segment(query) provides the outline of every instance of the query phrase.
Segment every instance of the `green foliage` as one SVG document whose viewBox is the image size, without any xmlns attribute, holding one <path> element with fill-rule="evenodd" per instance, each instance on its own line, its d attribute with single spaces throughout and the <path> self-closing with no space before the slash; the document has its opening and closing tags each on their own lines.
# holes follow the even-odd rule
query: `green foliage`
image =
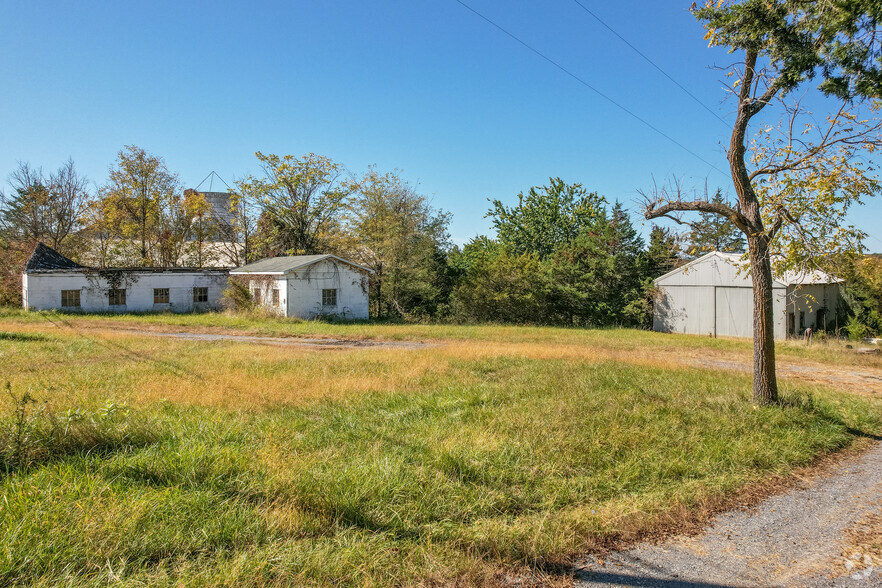
<svg viewBox="0 0 882 588">
<path fill-rule="evenodd" d="M 713 251 L 744 253 L 746 244 L 743 233 L 728 219 L 712 212 L 700 212 L 696 221 L 690 223 L 691 229 L 688 236 L 689 240 L 686 250 L 689 257 L 696 258 Z M 719 188 L 711 199 L 711 203 L 728 204 Z"/>
<path fill-rule="evenodd" d="M 453 294 L 452 308 L 454 317 L 461 321 L 490 322 L 532 323 L 544 323 L 543 268 L 537 255 L 533 253 L 515 253 L 508 247 L 486 238 L 478 237 L 465 246 L 461 255 L 464 272 Z"/>
<path fill-rule="evenodd" d="M 492 201 L 492 207 L 488 213 L 500 242 L 519 254 L 530 252 L 534 253 L 544 260 L 560 247 L 570 242 L 594 222 L 605 207 L 605 199 L 595 192 L 590 193 L 580 184 L 567 184 L 559 178 L 549 178 L 549 186 L 531 187 L 526 195 L 518 193 L 518 205 L 508 208 L 499 200 Z"/>
<path fill-rule="evenodd" d="M 587 193 L 579 184 L 567 186 L 552 178 L 552 189 L 532 188 L 527 199 L 519 195 L 519 206 L 511 209 L 496 201 L 496 223 L 501 235 L 497 240 L 478 238 L 469 243 L 455 261 L 461 269 L 462 277 L 453 295 L 453 315 L 460 320 L 503 322 L 507 321 L 587 326 L 646 325 L 651 312 L 649 293 L 652 287 L 649 262 L 643 241 L 632 224 L 626 210 L 618 202 L 609 211 L 602 196 Z M 556 193 L 546 203 L 540 194 Z M 664 263 L 659 252 L 660 258 L 652 263 Z M 541 241 L 542 234 L 551 241 Z"/>
<path fill-rule="evenodd" d="M 301 255 L 341 252 L 341 221 L 354 186 L 343 180 L 344 167 L 326 157 L 312 153 L 301 156 L 265 154 L 258 151 L 255 155 L 263 168 L 263 177 L 249 177 L 237 183 L 238 190 L 248 198 L 254 199 L 260 207 L 263 215 L 263 226 L 265 254 L 271 256 L 282 254 Z"/>
<path fill-rule="evenodd" d="M 235 276 L 231 276 L 228 280 L 227 287 L 223 292 L 221 302 L 222 306 L 227 309 L 242 312 L 249 312 L 254 310 L 256 306 L 252 292 L 249 285 L 250 281 L 246 279 L 240 279 Z"/>
<path fill-rule="evenodd" d="M 882 95 L 882 60 L 875 35 L 871 34 L 882 17 L 882 6 L 874 1 L 863 2 L 844 0 L 820 3 L 812 0 L 754 0 L 709 2 L 693 12 L 697 18 L 706 22 L 710 44 L 755 52 L 769 60 L 776 73 L 776 84 L 785 92 L 794 89 L 806 80 L 820 76 L 819 89 L 829 95 L 844 99 Z"/>
<path fill-rule="evenodd" d="M 359 182 L 350 206 L 348 229 L 351 234 L 353 255 L 357 261 L 375 271 L 370 278 L 372 313 L 378 317 L 396 316 L 406 318 L 437 317 L 443 310 L 449 297 L 450 287 L 446 269 L 446 253 L 451 248 L 447 229 L 450 219 L 450 214 L 432 208 L 427 199 L 395 172 L 380 174 L 372 167 Z"/>
<path fill-rule="evenodd" d="M 851 338 L 859 339 L 871 335 L 877 335 L 882 334 L 882 258 L 870 255 L 847 259 L 845 263 L 841 264 L 841 276 L 845 281 L 845 287 L 844 298 L 849 308 L 849 318 L 846 327 Z"/>
<path fill-rule="evenodd" d="M 671 230 L 654 224 L 650 232 L 650 238 L 646 256 L 647 276 L 654 279 L 671 271 L 681 264 L 681 256 L 680 237 Z"/>
</svg>

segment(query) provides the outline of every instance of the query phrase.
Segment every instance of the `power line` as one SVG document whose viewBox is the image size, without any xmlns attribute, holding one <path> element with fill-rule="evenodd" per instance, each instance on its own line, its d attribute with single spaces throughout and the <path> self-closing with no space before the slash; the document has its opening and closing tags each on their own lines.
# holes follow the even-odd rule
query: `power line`
<svg viewBox="0 0 882 588">
<path fill-rule="evenodd" d="M 480 18 L 517 42 L 575 80 L 627 114 L 702 162 L 723 175 L 728 175 L 672 137 L 662 131 L 629 109 L 614 100 L 596 88 L 574 73 L 564 67 L 554 60 L 533 47 L 473 8 L 461 0 L 454 0 L 459 4 Z"/>
<path fill-rule="evenodd" d="M 592 11 L 588 8 L 579 0 L 572 0 L 587 13 L 591 16 L 651 65 L 667 78 L 704 109 L 728 127 L 731 125 L 707 106 L 698 98 L 665 71 L 651 59 L 621 35 Z"/>
</svg>

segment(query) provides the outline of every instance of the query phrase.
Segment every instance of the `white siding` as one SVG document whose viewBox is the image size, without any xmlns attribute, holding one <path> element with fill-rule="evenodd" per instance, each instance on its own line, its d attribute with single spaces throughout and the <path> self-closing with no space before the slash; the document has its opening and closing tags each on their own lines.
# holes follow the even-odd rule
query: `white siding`
<svg viewBox="0 0 882 588">
<path fill-rule="evenodd" d="M 180 272 L 176 271 L 128 271 L 124 272 L 124 280 L 118 287 L 126 289 L 126 304 L 122 306 L 110 306 L 108 298 L 109 283 L 94 271 L 87 272 L 72 270 L 31 273 L 23 275 L 24 303 L 26 308 L 37 310 L 61 309 L 61 290 L 80 290 L 80 307 L 64 310 L 81 310 L 87 312 L 140 312 L 161 311 L 184 312 L 203 309 L 216 309 L 227 282 L 226 272 L 208 271 Z M 193 304 L 193 291 L 195 287 L 208 287 L 208 303 Z M 154 304 L 154 288 L 168 288 L 170 303 L 166 304 Z"/>
<path fill-rule="evenodd" d="M 289 316 L 286 314 L 288 295 L 287 281 L 285 276 L 281 275 L 261 275 L 263 276 L 252 277 L 249 281 L 249 287 L 252 293 L 257 289 L 260 293 L 260 306 L 269 312 L 283 316 Z M 273 302 L 273 290 L 279 290 L 279 301 L 277 306 Z"/>
<path fill-rule="evenodd" d="M 287 314 L 294 317 L 311 318 L 323 315 L 338 315 L 345 318 L 356 319 L 366 319 L 369 315 L 367 280 L 367 274 L 354 268 L 348 264 L 328 259 L 288 274 Z M 323 289 L 337 289 L 337 305 L 332 307 L 322 305 L 322 293 Z"/>
<path fill-rule="evenodd" d="M 653 313 L 653 328 L 658 331 L 749 338 L 753 336 L 753 296 L 752 281 L 748 272 L 741 270 L 726 257 L 710 255 L 687 267 L 655 280 L 660 292 Z M 799 288 L 787 287 L 775 280 L 773 289 L 774 335 L 777 340 L 788 336 L 788 312 L 795 313 L 796 330 L 799 331 L 799 312 L 805 312 L 805 326 L 815 328 L 817 310 L 825 306 L 829 318 L 834 317 L 838 304 L 838 288 L 837 284 L 807 285 Z"/>
</svg>

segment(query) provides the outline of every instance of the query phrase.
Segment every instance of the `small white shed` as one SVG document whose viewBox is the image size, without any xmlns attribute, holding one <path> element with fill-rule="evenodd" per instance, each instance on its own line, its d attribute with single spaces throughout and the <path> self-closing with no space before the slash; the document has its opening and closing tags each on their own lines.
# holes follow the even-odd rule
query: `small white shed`
<svg viewBox="0 0 882 588">
<path fill-rule="evenodd" d="M 712 252 L 656 279 L 655 283 L 659 291 L 653 314 L 653 329 L 662 332 L 685 333 L 718 336 L 753 337 L 753 292 L 751 276 L 740 254 Z M 839 305 L 841 280 L 820 271 L 799 274 L 791 272 L 773 278 L 774 337 L 778 339 L 801 335 L 807 327 L 817 331 L 828 330 L 835 320 Z"/>
<path fill-rule="evenodd" d="M 311 318 L 333 315 L 351 319 L 366 319 L 369 315 L 368 280 L 372 270 L 348 260 L 329 254 L 322 255 L 288 256 L 265 259 L 231 270 L 230 275 L 247 281 L 256 303 L 267 309 L 287 317 Z"/>
</svg>

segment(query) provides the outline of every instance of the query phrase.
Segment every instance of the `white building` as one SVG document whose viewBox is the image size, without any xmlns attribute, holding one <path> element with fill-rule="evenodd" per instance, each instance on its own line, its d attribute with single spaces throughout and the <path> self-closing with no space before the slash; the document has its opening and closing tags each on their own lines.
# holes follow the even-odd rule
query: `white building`
<svg viewBox="0 0 882 588">
<path fill-rule="evenodd" d="M 228 280 L 228 271 L 223 269 L 162 268 L 114 268 L 100 269 L 81 266 L 40 242 L 27 262 L 22 281 L 23 305 L 25 309 L 42 310 L 60 309 L 70 311 L 97 312 L 140 312 L 161 311 L 184 312 L 196 310 L 212 310 L 220 307 L 219 302 Z"/>
<path fill-rule="evenodd" d="M 265 259 L 231 270 L 229 275 L 247 281 L 255 301 L 263 307 L 286 317 L 312 318 L 331 315 L 352 319 L 366 319 L 369 315 L 368 280 L 372 270 L 330 254 L 322 255 L 290 256 Z"/>
<path fill-rule="evenodd" d="M 686 333 L 716 336 L 753 337 L 753 295 L 752 280 L 740 254 L 712 252 L 656 279 L 655 283 L 660 291 L 654 308 L 653 329 L 662 332 Z M 791 272 L 775 277 L 773 284 L 774 335 L 777 340 L 801 335 L 807 327 L 816 331 L 827 330 L 833 326 L 839 306 L 841 280 L 820 271 L 798 274 Z"/>
</svg>

